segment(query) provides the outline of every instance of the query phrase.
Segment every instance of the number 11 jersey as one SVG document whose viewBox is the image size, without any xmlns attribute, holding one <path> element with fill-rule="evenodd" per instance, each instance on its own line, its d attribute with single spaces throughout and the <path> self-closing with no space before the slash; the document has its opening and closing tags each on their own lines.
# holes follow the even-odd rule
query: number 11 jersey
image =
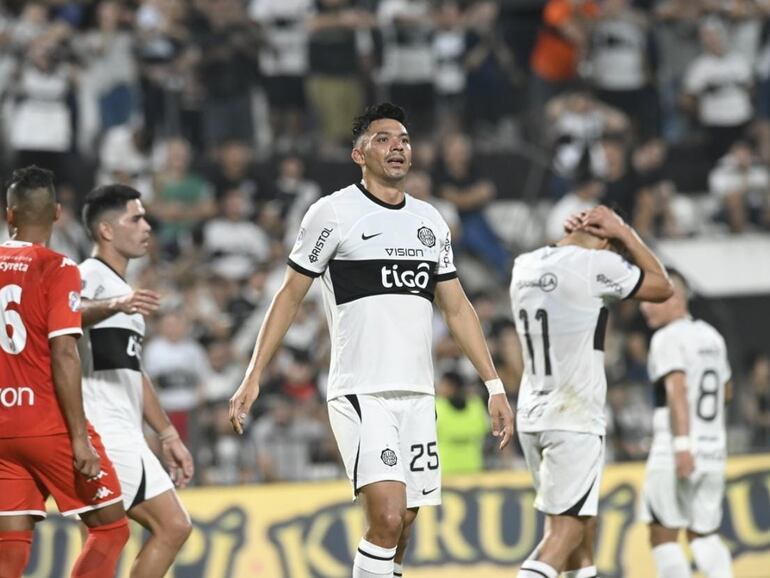
<svg viewBox="0 0 770 578">
<path fill-rule="evenodd" d="M 604 338 L 608 316 L 605 304 L 609 301 L 631 297 L 642 283 L 644 272 L 617 254 L 606 250 L 592 250 L 573 245 L 549 246 L 521 255 L 515 260 L 510 291 L 514 318 L 524 359 L 524 368 L 517 405 L 517 429 L 522 432 L 538 432 L 550 430 L 574 431 L 601 435 L 605 434 L 605 418 L 606 378 L 604 368 Z"/>
</svg>

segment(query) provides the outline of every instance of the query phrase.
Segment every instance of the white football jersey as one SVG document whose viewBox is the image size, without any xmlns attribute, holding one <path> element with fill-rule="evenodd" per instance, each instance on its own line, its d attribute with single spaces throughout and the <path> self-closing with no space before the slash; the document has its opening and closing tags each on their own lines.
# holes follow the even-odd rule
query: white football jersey
<svg viewBox="0 0 770 578">
<path fill-rule="evenodd" d="M 434 394 L 432 354 L 432 303 L 437 283 L 456 277 L 448 226 L 433 206 L 407 195 L 402 203 L 393 205 L 382 202 L 359 184 L 349 186 L 317 201 L 306 213 L 289 259 L 289 266 L 308 276 L 321 277 L 325 309 L 332 342 L 331 363 L 327 399 L 349 394 L 367 394 L 385 391 L 407 391 Z"/>
<path fill-rule="evenodd" d="M 591 250 L 573 245 L 549 246 L 521 255 L 515 260 L 510 290 L 513 314 L 525 362 L 517 406 L 517 428 L 523 432 L 536 432 L 548 430 L 565 430 L 603 435 L 605 431 L 606 378 L 604 368 L 604 337 L 608 314 L 605 302 L 631 297 L 642 283 L 643 271 L 613 252 L 605 250 Z"/>
<path fill-rule="evenodd" d="M 84 330 L 84 335 L 79 344 L 83 376 L 83 397 L 86 416 L 108 445 L 117 441 L 131 442 L 138 435 L 142 440 L 143 406 L 143 388 L 141 362 L 141 353 L 145 330 L 145 324 L 142 314 L 117 313 Z M 79 265 L 82 280 L 81 298 L 95 300 L 122 296 L 130 293 L 132 289 L 125 279 L 106 263 L 98 258 L 89 258 Z"/>
<path fill-rule="evenodd" d="M 726 457 L 725 406 L 725 385 L 732 379 L 725 342 L 719 332 L 706 322 L 687 317 L 673 321 L 656 332 L 652 337 L 648 359 L 648 372 L 655 389 L 655 410 L 653 420 L 654 437 L 648 460 L 649 468 L 674 468 L 670 414 L 667 402 L 664 378 L 672 372 L 682 371 L 685 375 L 688 399 L 690 436 L 697 470 L 724 470 Z"/>
</svg>

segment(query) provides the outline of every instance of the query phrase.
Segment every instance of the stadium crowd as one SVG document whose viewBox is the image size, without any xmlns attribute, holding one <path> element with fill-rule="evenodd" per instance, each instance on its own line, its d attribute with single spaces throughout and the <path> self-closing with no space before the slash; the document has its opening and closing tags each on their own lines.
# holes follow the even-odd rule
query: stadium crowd
<svg viewBox="0 0 770 578">
<path fill-rule="evenodd" d="M 323 402 L 330 344 L 319 292 L 312 289 L 266 379 L 244 438 L 232 434 L 226 402 L 239 383 L 269 301 L 283 277 L 286 259 L 307 206 L 340 184 L 333 174 L 349 162 L 351 119 L 369 102 L 389 99 L 407 108 L 416 153 L 407 192 L 434 203 L 452 228 L 458 268 L 483 325 L 498 369 L 514 403 L 521 370 L 521 351 L 510 314 L 507 285 L 514 255 L 560 237 L 565 216 L 602 202 L 618 208 L 645 239 L 770 231 L 770 0 L 555 0 L 523 2 L 480 0 L 51 0 L 0 2 L 0 149 L 3 171 L 33 163 L 54 170 L 64 213 L 54 233 L 52 247 L 79 261 L 90 255 L 91 243 L 78 217 L 82 198 L 93 185 L 120 181 L 141 190 L 154 230 L 152 254 L 131 268 L 130 283 L 162 293 L 162 309 L 151 319 L 142 359 L 166 409 L 197 459 L 197 484 L 225 484 L 342 477 Z M 435 325 L 440 447 L 444 472 L 520 466 L 522 457 L 516 448 L 501 456 L 494 452 L 474 373 L 437 315 Z M 642 459 L 651 439 L 652 404 L 645 363 L 650 332 L 632 302 L 615 308 L 607 343 L 611 461 Z M 737 395 L 728 415 L 732 450 L 767 449 L 770 436 L 770 349 L 736 365 Z M 526 158 L 527 171 L 517 173 L 505 162 L 509 158 Z"/>
</svg>

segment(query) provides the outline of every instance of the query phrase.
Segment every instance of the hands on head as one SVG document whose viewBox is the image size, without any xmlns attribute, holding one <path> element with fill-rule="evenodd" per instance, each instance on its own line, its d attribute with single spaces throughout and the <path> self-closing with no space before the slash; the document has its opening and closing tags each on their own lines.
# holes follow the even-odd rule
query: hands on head
<svg viewBox="0 0 770 578">
<path fill-rule="evenodd" d="M 603 239 L 621 239 L 626 229 L 626 225 L 622 218 L 613 210 L 603 205 L 594 208 L 571 216 L 566 219 L 563 226 L 566 233 L 570 234 L 577 231 L 584 231 Z"/>
</svg>

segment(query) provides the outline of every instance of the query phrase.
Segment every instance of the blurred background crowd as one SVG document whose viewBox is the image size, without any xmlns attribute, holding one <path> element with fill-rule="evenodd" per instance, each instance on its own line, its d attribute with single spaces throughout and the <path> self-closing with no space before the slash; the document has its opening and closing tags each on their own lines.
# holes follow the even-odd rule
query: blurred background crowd
<svg viewBox="0 0 770 578">
<path fill-rule="evenodd" d="M 131 266 L 131 283 L 163 293 L 163 307 L 150 322 L 142 358 L 165 406 L 196 457 L 198 484 L 217 484 L 334 478 L 344 475 L 328 425 L 324 401 L 330 343 L 319 292 L 312 290 L 264 381 L 254 416 L 243 438 L 233 435 L 227 417 L 227 400 L 239 383 L 270 299 L 283 278 L 286 258 L 306 208 L 318 198 L 360 178 L 349 157 L 351 119 L 367 105 L 387 98 L 407 108 L 415 155 L 407 192 L 435 204 L 452 228 L 458 269 L 480 317 L 499 371 L 514 403 L 521 370 L 521 351 L 508 307 L 507 284 L 515 255 L 560 237 L 565 216 L 601 202 L 614 206 L 653 245 L 664 239 L 768 234 L 770 230 L 770 0 L 52 0 L 0 2 L 0 161 L 3 171 L 33 163 L 55 170 L 64 214 L 54 233 L 53 247 L 80 261 L 91 253 L 89 240 L 78 218 L 82 198 L 93 185 L 120 181 L 140 189 L 154 229 L 152 254 Z M 434 322 L 440 452 L 446 473 L 522 466 L 518 448 L 499 455 L 489 434 L 482 388 L 438 316 Z M 616 306 L 607 341 L 609 460 L 644 459 L 651 438 L 652 393 L 645 367 L 650 333 L 632 302 Z M 729 340 L 737 393 L 729 409 L 730 451 L 767 450 L 770 444 L 770 349 Z M 729 308 L 696 298 L 694 308 L 719 322 L 729 317 Z"/>
</svg>

